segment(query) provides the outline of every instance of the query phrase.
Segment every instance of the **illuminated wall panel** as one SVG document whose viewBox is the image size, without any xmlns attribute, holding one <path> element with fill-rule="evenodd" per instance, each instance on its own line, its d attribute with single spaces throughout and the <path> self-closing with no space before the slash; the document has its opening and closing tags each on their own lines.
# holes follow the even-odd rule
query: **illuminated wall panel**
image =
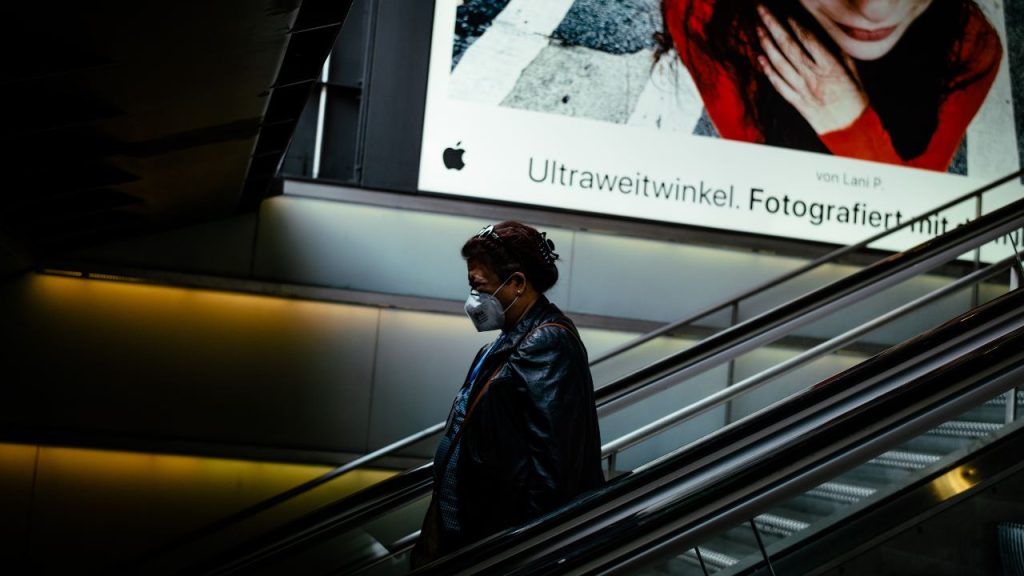
<svg viewBox="0 0 1024 576">
<path fill-rule="evenodd" d="M 365 451 L 372 365 L 378 313 L 376 309 L 212 291 L 34 275 L 0 286 L 7 301 L 18 303 L 3 327 L 9 341 L 17 341 L 19 352 L 11 360 L 7 399 L 0 407 L 2 421 L 19 425 L 64 428 L 87 426 L 99 432 L 139 434 L 144 431 L 147 436 L 310 449 Z"/>
<path fill-rule="evenodd" d="M 330 467 L 101 450 L 8 444 L 0 444 L 0 498 L 5 512 L 1 522 L 5 558 L 24 558 L 35 574 L 70 568 L 85 570 L 122 568 L 143 552 L 328 471 Z M 393 473 L 367 470 L 350 473 L 248 524 L 236 534 L 251 534 L 272 522 L 292 518 L 385 478 Z"/>
</svg>

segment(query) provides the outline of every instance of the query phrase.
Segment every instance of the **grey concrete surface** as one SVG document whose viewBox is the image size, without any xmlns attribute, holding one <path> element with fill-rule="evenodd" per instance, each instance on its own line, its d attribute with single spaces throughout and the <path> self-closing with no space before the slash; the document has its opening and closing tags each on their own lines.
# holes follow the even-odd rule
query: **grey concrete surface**
<svg viewBox="0 0 1024 576">
<path fill-rule="evenodd" d="M 663 24 L 659 0 L 577 0 L 573 5 L 562 22 L 552 35 L 553 39 L 566 46 L 580 46 L 613 54 L 627 54 L 656 46 L 653 37 L 654 33 L 663 30 Z"/>
<path fill-rule="evenodd" d="M 453 49 L 452 63 L 451 68 L 455 68 L 467 48 L 489 28 L 492 21 L 508 4 L 510 0 L 465 0 L 457 9 Z"/>
<path fill-rule="evenodd" d="M 543 50 L 521 74 L 515 87 L 500 104 L 507 107 L 622 123 L 628 120 L 648 79 L 651 57 L 649 52 L 641 51 L 626 55 L 615 55 L 585 47 L 575 46 L 564 47 L 550 46 Z"/>
</svg>

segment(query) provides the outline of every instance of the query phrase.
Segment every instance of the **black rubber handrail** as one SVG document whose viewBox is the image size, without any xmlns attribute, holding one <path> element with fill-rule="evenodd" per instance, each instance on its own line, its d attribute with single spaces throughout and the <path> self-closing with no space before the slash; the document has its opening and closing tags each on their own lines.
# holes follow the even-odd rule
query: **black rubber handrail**
<svg viewBox="0 0 1024 576">
<path fill-rule="evenodd" d="M 808 323 L 821 317 L 835 306 L 862 297 L 867 287 L 888 287 L 916 274 L 923 272 L 1014 229 L 1024 225 L 1024 198 L 1007 205 L 943 235 L 891 256 L 850 275 L 702 340 L 687 349 L 668 356 L 602 387 L 597 393 L 599 409 L 643 388 L 652 389 L 651 384 L 671 375 L 689 377 L 713 367 L 707 359 L 729 359 L 782 336 L 781 330 Z"/>
<path fill-rule="evenodd" d="M 727 309 L 757 294 L 761 293 L 802 275 L 823 265 L 837 261 L 841 257 L 865 248 L 881 239 L 910 227 L 963 202 L 975 198 L 1004 184 L 1024 176 L 1024 170 L 1019 170 L 938 206 L 895 227 L 886 229 L 859 242 L 838 248 L 812 260 L 793 270 L 754 286 L 737 295 L 731 297 L 685 318 L 667 324 L 607 351 L 591 360 L 591 366 L 598 364 L 658 337 L 672 332 L 682 327 Z"/>
<path fill-rule="evenodd" d="M 235 549 L 222 556 L 244 556 L 249 548 L 270 549 L 288 540 L 298 532 L 330 530 L 343 531 L 360 525 L 364 522 L 380 515 L 382 509 L 390 509 L 410 503 L 430 492 L 433 484 L 432 464 L 429 463 L 375 483 L 364 489 L 326 505 L 246 542 L 242 547 Z M 150 552 L 134 563 L 136 566 L 149 567 L 165 566 L 173 561 L 171 554 L 206 537 L 236 525 L 241 521 L 271 509 L 287 499 L 306 492 L 304 484 L 273 498 L 224 518 Z M 191 565 L 186 573 L 199 573 L 224 563 L 211 560 L 201 565 Z"/>
<path fill-rule="evenodd" d="M 607 457 L 613 457 L 618 453 L 714 408 L 725 404 L 779 377 L 858 340 L 864 335 L 967 287 L 974 286 L 1011 270 L 1018 257 L 1014 254 L 960 278 L 894 309 L 816 345 L 805 351 L 756 374 L 743 379 L 685 406 L 633 431 L 602 445 L 602 454 Z"/>
<path fill-rule="evenodd" d="M 367 521 L 379 516 L 381 506 L 390 509 L 410 503 L 428 494 L 432 487 L 433 479 L 432 464 L 427 464 L 401 475 L 384 480 L 350 496 L 334 502 L 298 519 L 286 523 L 212 560 L 196 565 L 189 566 L 182 574 L 224 574 L 307 541 L 312 541 L 324 534 L 341 534 L 359 527 Z"/>
<path fill-rule="evenodd" d="M 1024 290 L 1018 289 L 876 356 L 768 408 L 716 432 L 652 464 L 610 483 L 607 487 L 520 528 L 493 536 L 416 572 L 420 574 L 542 574 L 571 573 L 585 563 L 631 542 L 648 541 L 652 547 L 671 536 L 667 532 L 660 540 L 649 535 L 672 525 L 672 533 L 693 529 L 760 488 L 785 482 L 784 472 L 802 472 L 894 427 L 900 418 L 964 394 L 972 387 L 1024 365 Z M 960 344 L 973 350 L 894 387 L 889 381 L 897 374 L 913 374 L 913 368 L 955 350 Z M 971 339 L 995 332 L 994 336 L 974 347 Z M 730 467 L 719 466 L 725 458 L 737 464 Z M 829 478 L 810 478 L 810 486 Z"/>
</svg>

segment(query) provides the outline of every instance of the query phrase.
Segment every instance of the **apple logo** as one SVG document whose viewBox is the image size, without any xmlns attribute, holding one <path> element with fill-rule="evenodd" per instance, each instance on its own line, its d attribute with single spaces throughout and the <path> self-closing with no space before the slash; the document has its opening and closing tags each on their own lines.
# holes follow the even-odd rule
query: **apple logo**
<svg viewBox="0 0 1024 576">
<path fill-rule="evenodd" d="M 461 140 L 453 147 L 446 148 L 443 153 L 443 160 L 444 164 L 447 169 L 461 170 L 465 167 L 465 163 L 462 156 L 466 151 L 458 146 L 461 146 Z"/>
</svg>

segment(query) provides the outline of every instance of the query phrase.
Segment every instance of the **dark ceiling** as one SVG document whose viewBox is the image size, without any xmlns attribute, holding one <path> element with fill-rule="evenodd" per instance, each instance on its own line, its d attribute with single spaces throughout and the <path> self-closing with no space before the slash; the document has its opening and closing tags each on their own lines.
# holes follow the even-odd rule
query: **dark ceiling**
<svg viewBox="0 0 1024 576">
<path fill-rule="evenodd" d="M 217 0 L 131 1 L 123 0 L 56 4 L 21 2 L 6 7 L 12 32 L 5 35 L 3 90 L 5 160 L 9 177 L 0 200 L 0 274 L 10 274 L 48 256 L 85 245 L 218 218 L 254 208 L 267 192 L 303 107 L 352 2 L 343 0 Z"/>
</svg>

